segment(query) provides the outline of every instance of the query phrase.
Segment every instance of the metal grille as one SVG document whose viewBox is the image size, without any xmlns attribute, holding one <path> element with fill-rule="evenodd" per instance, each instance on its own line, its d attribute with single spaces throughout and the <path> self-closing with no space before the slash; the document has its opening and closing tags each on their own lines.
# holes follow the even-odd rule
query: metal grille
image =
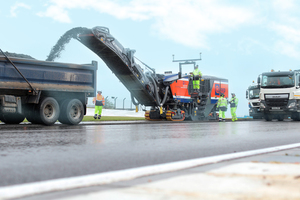
<svg viewBox="0 0 300 200">
<path fill-rule="evenodd" d="M 287 106 L 288 102 L 288 99 L 281 99 L 283 98 L 279 99 L 275 99 L 276 98 L 272 99 L 266 99 L 266 105 L 272 107 L 283 107 Z"/>
</svg>

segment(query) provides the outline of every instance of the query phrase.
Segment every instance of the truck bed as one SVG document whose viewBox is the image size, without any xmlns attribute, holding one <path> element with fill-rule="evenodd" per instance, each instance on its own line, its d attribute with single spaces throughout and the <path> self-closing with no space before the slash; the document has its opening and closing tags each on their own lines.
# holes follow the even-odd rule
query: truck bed
<svg viewBox="0 0 300 200">
<path fill-rule="evenodd" d="M 50 91 L 81 92 L 87 93 L 87 97 L 91 97 L 95 96 L 96 80 L 97 62 L 93 62 L 90 64 L 85 64 L 81 65 L 64 63 L 53 62 L 49 62 L 38 60 L 9 57 L 10 59 L 15 65 L 32 86 L 35 90 Z M 25 91 L 31 90 L 29 85 L 13 66 L 5 57 L 0 55 L 0 94 L 11 94 L 13 95 Z"/>
</svg>

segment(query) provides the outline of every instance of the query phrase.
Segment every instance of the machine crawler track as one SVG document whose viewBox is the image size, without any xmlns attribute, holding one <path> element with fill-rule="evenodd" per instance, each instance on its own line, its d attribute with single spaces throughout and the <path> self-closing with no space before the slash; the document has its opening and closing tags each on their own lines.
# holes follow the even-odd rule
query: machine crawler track
<svg viewBox="0 0 300 200">
<path fill-rule="evenodd" d="M 145 119 L 151 121 L 160 121 L 163 119 L 159 118 L 161 119 L 151 119 L 150 116 L 150 110 L 149 110 L 145 112 Z"/>
<path fill-rule="evenodd" d="M 185 117 L 185 113 L 184 111 L 180 111 L 180 116 L 178 116 L 178 114 L 173 111 L 169 110 L 168 110 L 166 114 L 166 119 L 169 121 L 184 121 Z"/>
</svg>

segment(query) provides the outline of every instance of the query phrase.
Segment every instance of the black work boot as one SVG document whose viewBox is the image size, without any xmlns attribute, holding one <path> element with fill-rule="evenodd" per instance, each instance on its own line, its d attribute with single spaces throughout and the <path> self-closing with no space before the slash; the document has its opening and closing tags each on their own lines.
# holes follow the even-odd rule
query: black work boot
<svg viewBox="0 0 300 200">
<path fill-rule="evenodd" d="M 94 117 L 94 119 L 97 119 L 97 114 L 95 114 Z"/>
<path fill-rule="evenodd" d="M 98 119 L 101 119 L 101 115 L 98 115 Z"/>
</svg>

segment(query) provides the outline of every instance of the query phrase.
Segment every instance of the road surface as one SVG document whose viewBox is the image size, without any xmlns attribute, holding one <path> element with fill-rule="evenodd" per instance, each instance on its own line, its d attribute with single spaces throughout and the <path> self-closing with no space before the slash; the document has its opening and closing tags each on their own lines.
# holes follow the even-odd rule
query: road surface
<svg viewBox="0 0 300 200">
<path fill-rule="evenodd" d="M 291 121 L 278 122 L 252 121 L 239 121 L 234 123 L 230 122 L 221 123 L 215 122 L 183 123 L 150 123 L 100 124 L 89 125 L 83 124 L 75 126 L 56 125 L 52 126 L 21 125 L 15 126 L 1 125 L 0 136 L 0 186 L 4 186 L 70 177 L 114 171 L 185 160 L 240 152 L 277 146 L 300 142 L 299 131 L 299 123 Z"/>
</svg>

